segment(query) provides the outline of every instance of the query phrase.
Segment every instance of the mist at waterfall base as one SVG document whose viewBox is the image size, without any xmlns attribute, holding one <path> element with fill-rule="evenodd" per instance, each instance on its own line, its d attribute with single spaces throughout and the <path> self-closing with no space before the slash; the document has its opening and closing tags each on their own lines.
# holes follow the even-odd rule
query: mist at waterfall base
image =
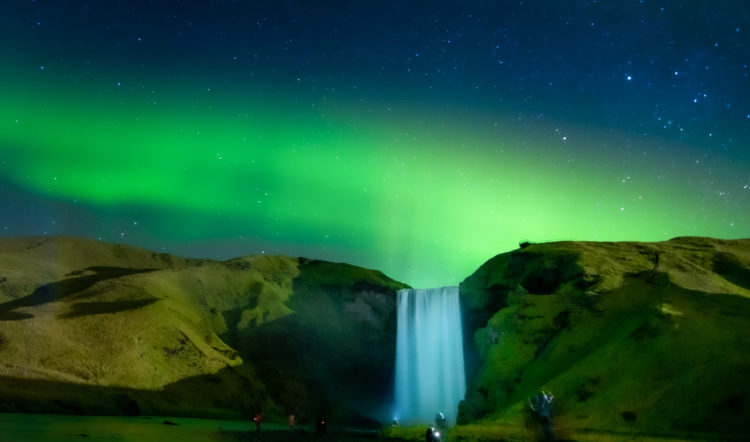
<svg viewBox="0 0 750 442">
<path fill-rule="evenodd" d="M 406 289 L 397 291 L 397 333 L 394 418 L 403 424 L 433 423 L 438 412 L 444 413 L 448 425 L 455 425 L 458 402 L 464 398 L 466 387 L 458 286 L 427 289 Z"/>
</svg>

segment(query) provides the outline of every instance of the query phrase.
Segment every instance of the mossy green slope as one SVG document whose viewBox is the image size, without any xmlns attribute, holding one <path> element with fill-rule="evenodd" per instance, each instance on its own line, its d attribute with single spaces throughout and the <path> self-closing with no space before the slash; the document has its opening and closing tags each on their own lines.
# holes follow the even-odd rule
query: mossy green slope
<svg viewBox="0 0 750 442">
<path fill-rule="evenodd" d="M 543 388 L 554 393 L 554 423 L 560 433 L 591 430 L 680 435 L 708 433 L 743 434 L 750 417 L 748 374 L 750 370 L 750 240 L 720 240 L 690 237 L 657 243 L 618 242 L 614 243 L 566 242 L 537 244 L 492 258 L 460 285 L 465 330 L 469 389 L 459 412 L 462 423 L 483 423 L 534 427 L 526 399 Z"/>
<path fill-rule="evenodd" d="M 0 410 L 72 412 L 142 413 L 153 412 L 195 415 L 247 415 L 262 411 L 270 418 L 301 408 L 311 415 L 323 406 L 346 408 L 340 399 L 356 391 L 342 383 L 333 394 L 320 374 L 340 370 L 336 360 L 321 358 L 317 364 L 289 365 L 284 358 L 313 360 L 324 345 L 302 346 L 284 355 L 287 345 L 275 349 L 273 356 L 256 350 L 272 342 L 313 340 L 324 329 L 331 354 L 346 350 L 341 343 L 357 348 L 369 346 L 371 329 L 360 330 L 350 307 L 352 303 L 371 315 L 383 340 L 396 333 L 390 310 L 369 308 L 392 304 L 396 289 L 404 286 L 377 272 L 346 265 L 277 256 L 254 256 L 222 262 L 190 260 L 131 247 L 78 239 L 57 237 L 0 240 L 0 363 Z M 310 299 L 327 298 L 333 307 L 322 316 Z M 349 326 L 332 330 L 328 325 L 339 323 Z"/>
</svg>

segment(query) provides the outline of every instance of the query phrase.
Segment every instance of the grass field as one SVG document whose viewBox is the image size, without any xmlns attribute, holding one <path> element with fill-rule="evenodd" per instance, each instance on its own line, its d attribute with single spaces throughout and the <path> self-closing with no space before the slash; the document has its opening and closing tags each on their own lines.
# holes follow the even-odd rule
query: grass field
<svg viewBox="0 0 750 442">
<path fill-rule="evenodd" d="M 377 432 L 335 427 L 327 430 L 324 436 L 316 436 L 314 427 L 306 426 L 297 426 L 292 432 L 285 424 L 275 423 L 262 423 L 260 433 L 256 429 L 254 423 L 248 421 L 146 416 L 132 417 L 110 416 L 84 416 L 0 413 L 0 440 L 4 442 L 26 442 L 30 441 L 51 442 L 79 441 L 94 442 L 109 442 L 114 441 L 131 442 L 220 442 L 265 441 L 276 442 L 314 440 L 369 441 L 380 438 Z"/>
<path fill-rule="evenodd" d="M 426 427 L 393 428 L 388 426 L 379 432 L 368 431 L 346 428 L 330 428 L 324 436 L 318 436 L 311 426 L 296 427 L 294 432 L 281 423 L 263 423 L 259 433 L 250 421 L 146 416 L 132 417 L 110 416 L 84 416 L 0 413 L 0 439 L 4 442 L 25 442 L 29 441 L 52 442 L 82 441 L 91 442 L 163 442 L 168 441 L 191 442 L 235 442 L 250 441 L 254 442 L 323 441 L 364 442 L 377 440 L 394 442 L 401 441 L 423 441 Z M 740 441 L 744 438 L 704 433 L 651 434 L 632 432 L 620 432 L 583 429 L 566 429 L 560 440 L 619 442 L 630 441 L 657 442 L 669 442 L 702 440 L 709 441 Z M 536 441 L 539 434 L 532 428 L 498 424 L 460 426 L 444 431 L 442 441 L 446 442 L 513 441 Z"/>
</svg>

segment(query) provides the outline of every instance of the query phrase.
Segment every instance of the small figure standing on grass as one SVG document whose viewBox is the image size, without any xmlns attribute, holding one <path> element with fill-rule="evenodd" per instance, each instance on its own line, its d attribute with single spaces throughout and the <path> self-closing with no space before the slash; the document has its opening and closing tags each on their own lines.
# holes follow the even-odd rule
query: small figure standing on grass
<svg viewBox="0 0 750 442">
<path fill-rule="evenodd" d="M 551 416 L 552 401 L 554 397 L 550 392 L 546 392 L 542 390 L 533 397 L 533 402 L 531 398 L 528 399 L 531 410 L 538 414 L 541 417 L 549 419 Z"/>
<path fill-rule="evenodd" d="M 425 442 L 440 442 L 440 432 L 434 427 L 428 427 L 425 434 Z"/>
<path fill-rule="evenodd" d="M 253 419 L 256 426 L 256 432 L 260 432 L 261 430 L 261 422 L 262 418 L 261 413 L 258 413 Z"/>
<path fill-rule="evenodd" d="M 323 417 L 322 417 L 317 420 L 316 425 L 316 435 L 320 437 L 325 436 L 327 429 L 327 423 L 325 418 Z"/>
<path fill-rule="evenodd" d="M 544 440 L 554 440 L 554 437 L 551 420 L 552 416 L 552 403 L 554 396 L 549 392 L 542 390 L 533 397 L 528 399 L 530 408 L 539 421 L 542 426 Z"/>
<path fill-rule="evenodd" d="M 442 412 L 438 412 L 436 415 L 435 420 L 436 428 L 441 429 L 445 428 L 446 420 L 445 416 Z"/>
</svg>

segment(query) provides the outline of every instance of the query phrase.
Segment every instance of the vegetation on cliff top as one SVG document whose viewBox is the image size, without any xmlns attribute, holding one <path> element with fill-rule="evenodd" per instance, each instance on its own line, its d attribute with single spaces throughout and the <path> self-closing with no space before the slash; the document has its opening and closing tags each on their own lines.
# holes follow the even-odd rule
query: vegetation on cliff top
<svg viewBox="0 0 750 442">
<path fill-rule="evenodd" d="M 543 388 L 554 393 L 554 426 L 561 437 L 575 429 L 603 430 L 661 434 L 742 433 L 749 416 L 747 374 L 750 370 L 750 240 L 727 241 L 702 238 L 679 238 L 663 243 L 604 243 L 570 242 L 535 244 L 491 259 L 461 284 L 470 388 L 459 410 L 461 422 L 537 427 L 527 399 Z"/>
</svg>

